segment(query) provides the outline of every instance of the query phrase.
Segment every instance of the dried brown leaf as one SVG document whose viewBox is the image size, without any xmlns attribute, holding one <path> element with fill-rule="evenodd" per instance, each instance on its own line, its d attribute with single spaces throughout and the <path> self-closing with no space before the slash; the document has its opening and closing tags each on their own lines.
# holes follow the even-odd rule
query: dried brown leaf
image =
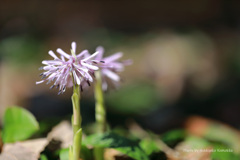
<svg viewBox="0 0 240 160">
<path fill-rule="evenodd" d="M 29 148 L 27 148 L 23 146 L 19 143 L 15 143 L 17 144 L 13 144 L 12 146 L 8 147 L 6 151 L 2 151 L 4 152 L 0 155 L 0 160 L 38 160 L 39 156 L 40 155 L 35 153 Z"/>
<path fill-rule="evenodd" d="M 9 150 L 10 150 L 16 146 L 18 146 L 18 145 L 28 149 L 35 154 L 39 155 L 40 152 L 44 150 L 44 149 L 48 143 L 48 140 L 45 138 L 39 138 L 41 139 L 28 140 L 26 141 L 13 143 L 5 144 L 3 148 L 3 152 L 9 152 Z"/>
<path fill-rule="evenodd" d="M 69 122 L 67 121 L 62 121 L 62 122 L 55 126 L 52 130 L 48 135 L 47 138 L 49 141 L 53 139 L 56 140 L 58 140 L 62 142 L 61 144 L 61 148 L 65 148 L 69 147 L 72 143 L 73 135 L 72 128 Z"/>
<path fill-rule="evenodd" d="M 115 149 L 112 149 L 108 148 L 110 149 L 105 149 L 104 155 L 104 159 L 107 160 L 115 160 L 115 156 L 121 155 L 123 154 Z"/>
</svg>

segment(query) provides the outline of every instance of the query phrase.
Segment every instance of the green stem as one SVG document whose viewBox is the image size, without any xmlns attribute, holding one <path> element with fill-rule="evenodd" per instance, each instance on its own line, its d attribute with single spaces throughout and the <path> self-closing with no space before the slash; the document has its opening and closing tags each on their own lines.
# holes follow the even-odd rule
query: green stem
<svg viewBox="0 0 240 160">
<path fill-rule="evenodd" d="M 72 100 L 73 110 L 72 125 L 74 134 L 81 128 L 81 124 L 82 118 L 81 120 L 80 105 L 80 96 L 79 87 L 80 89 L 79 85 L 77 85 L 73 87 L 73 94 L 71 98 Z"/>
<path fill-rule="evenodd" d="M 80 87 L 77 83 L 76 85 L 73 85 L 73 94 L 71 98 L 72 99 L 73 111 L 72 119 L 73 137 L 73 142 L 72 146 L 69 147 L 69 160 L 79 160 L 80 156 L 81 147 L 82 137 L 82 130 L 81 125 L 82 119 L 80 109 Z M 76 58 L 76 57 L 75 53 L 71 50 L 72 55 Z M 73 84 L 75 84 L 74 79 L 71 72 Z"/>
<path fill-rule="evenodd" d="M 80 156 L 81 144 L 82 135 L 81 122 L 82 120 L 80 112 L 80 96 L 79 85 L 77 85 L 73 87 L 73 94 L 71 100 L 72 98 L 73 110 L 72 123 L 73 133 L 73 137 L 72 154 L 72 160 L 79 160 Z M 70 157 L 68 158 L 71 160 Z"/>
<path fill-rule="evenodd" d="M 98 133 L 104 133 L 106 130 L 106 113 L 104 104 L 104 100 L 102 88 L 102 83 L 101 74 L 99 70 L 97 71 L 95 71 L 96 82 L 95 83 L 95 109 L 96 109 L 95 113 L 95 117 L 97 122 L 98 128 Z"/>
<path fill-rule="evenodd" d="M 97 132 L 100 133 L 104 133 L 106 130 L 106 110 L 105 110 L 103 94 L 102 87 L 102 83 L 101 74 L 100 70 L 96 71 L 95 72 L 96 81 L 95 84 L 95 116 L 97 124 Z M 96 147 L 94 150 L 94 155 L 96 160 L 103 160 L 104 158 L 103 153 L 104 155 L 104 149 L 100 147 Z"/>
</svg>

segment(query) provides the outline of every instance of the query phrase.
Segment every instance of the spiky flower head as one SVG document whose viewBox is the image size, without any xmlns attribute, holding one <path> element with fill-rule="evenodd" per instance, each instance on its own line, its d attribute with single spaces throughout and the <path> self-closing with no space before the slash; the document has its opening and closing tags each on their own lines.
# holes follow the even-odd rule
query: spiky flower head
<svg viewBox="0 0 240 160">
<path fill-rule="evenodd" d="M 118 87 L 119 83 L 121 79 L 118 73 L 123 71 L 126 65 L 128 65 L 132 64 L 132 61 L 130 60 L 121 61 L 119 60 L 123 55 L 122 51 L 111 55 L 107 57 L 103 57 L 104 53 L 104 48 L 101 46 L 100 46 L 96 48 L 96 52 L 98 52 L 98 53 L 92 61 L 94 63 L 99 67 L 101 73 L 102 79 L 102 88 L 103 90 L 107 90 L 108 86 L 107 79 L 111 80 L 111 81 L 115 87 Z"/>
<path fill-rule="evenodd" d="M 61 49 L 59 47 L 56 51 L 60 56 L 60 58 L 51 50 L 47 53 L 55 59 L 53 60 L 45 60 L 41 62 L 46 66 L 40 67 L 41 70 L 45 71 L 39 75 L 42 76 L 42 80 L 35 83 L 37 84 L 44 83 L 42 82 L 47 82 L 47 84 L 53 82 L 53 84 L 50 88 L 50 89 L 55 88 L 53 87 L 59 88 L 59 94 L 65 92 L 66 88 L 67 87 L 71 87 L 76 84 L 81 86 L 85 83 L 89 84 L 94 81 L 93 80 L 92 76 L 89 72 L 90 70 L 93 71 L 100 69 L 97 66 L 93 65 L 92 59 L 99 53 L 97 52 L 93 53 L 95 54 L 90 55 L 87 50 L 85 50 L 76 55 L 76 43 L 72 41 L 71 48 L 71 54 L 68 54 Z"/>
</svg>

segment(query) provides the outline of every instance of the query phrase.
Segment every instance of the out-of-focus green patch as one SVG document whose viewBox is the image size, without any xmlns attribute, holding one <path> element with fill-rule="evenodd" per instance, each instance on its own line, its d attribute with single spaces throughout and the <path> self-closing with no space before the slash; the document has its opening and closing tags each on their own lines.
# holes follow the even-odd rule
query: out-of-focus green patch
<svg viewBox="0 0 240 160">
<path fill-rule="evenodd" d="M 14 106 L 15 107 L 11 107 L 7 108 L 4 114 L 3 119 L 3 129 L 2 138 L 4 143 L 8 143 L 13 142 L 24 140 L 30 137 L 39 130 L 39 125 L 35 118 L 30 112 L 23 108 Z"/>
<path fill-rule="evenodd" d="M 40 53 L 42 49 L 42 46 L 39 41 L 38 41 L 32 37 L 25 35 L 20 35 L 18 36 L 10 37 L 3 40 L 0 44 L 0 49 L 2 53 L 3 58 L 16 65 L 17 64 L 25 65 L 36 62 L 34 61 L 37 60 L 38 60 L 40 56 L 41 55 L 37 53 Z"/>
<path fill-rule="evenodd" d="M 203 149 L 208 147 L 212 145 L 206 140 L 202 138 L 193 136 L 189 136 L 185 139 L 184 143 L 192 149 Z"/>
<path fill-rule="evenodd" d="M 47 156 L 45 154 L 41 154 L 40 156 L 40 160 L 48 160 Z"/>
<path fill-rule="evenodd" d="M 98 124 L 96 123 L 90 123 L 86 125 L 85 125 L 82 127 L 85 134 L 89 135 L 97 132 L 97 130 Z M 107 123 L 106 128 L 107 129 L 105 130 L 110 131 L 110 127 Z"/>
<path fill-rule="evenodd" d="M 52 128 L 53 127 L 57 125 L 62 119 L 58 118 L 48 118 L 50 119 L 46 119 L 39 121 L 39 126 L 40 126 L 38 131 L 37 134 L 42 135 L 44 135 L 48 133 Z"/>
<path fill-rule="evenodd" d="M 137 141 L 134 141 L 118 135 L 114 133 L 106 133 L 104 134 L 95 134 L 87 137 L 83 142 L 83 144 L 87 145 L 91 145 L 95 147 L 113 148 L 119 151 L 124 154 L 128 155 L 128 156 L 137 160 L 147 160 L 149 159 L 147 155 L 144 151 L 139 145 Z"/>
<path fill-rule="evenodd" d="M 121 88 L 115 92 L 111 92 L 111 93 L 106 95 L 106 103 L 108 107 L 111 107 L 118 111 L 118 112 L 132 114 L 132 113 L 143 114 L 149 111 L 151 111 L 155 108 L 158 107 L 159 100 L 160 98 L 156 89 L 153 85 L 145 83 L 135 83 Z"/>
<path fill-rule="evenodd" d="M 127 129 L 123 127 L 119 126 L 117 127 L 115 127 L 110 131 L 124 137 L 126 137 L 127 136 L 128 138 L 129 134 L 129 133 Z M 129 135 L 131 136 L 131 134 Z"/>
<path fill-rule="evenodd" d="M 214 152 L 212 152 L 211 156 L 212 160 L 238 160 L 240 159 L 240 155 L 235 154 L 233 149 L 229 148 L 229 147 L 222 144 L 215 144 L 213 150 L 214 148 Z"/>
<path fill-rule="evenodd" d="M 90 149 L 85 146 L 87 145 L 82 145 L 81 148 L 81 155 L 82 159 L 87 160 L 92 160 L 93 159 L 93 155 L 91 150 Z"/>
<path fill-rule="evenodd" d="M 84 145 L 82 145 L 81 148 L 81 153 L 80 157 L 85 160 L 92 160 L 93 158 L 91 151 Z M 62 148 L 64 149 L 58 150 L 57 155 L 59 155 L 60 159 L 61 160 L 69 160 L 69 148 Z"/>
<path fill-rule="evenodd" d="M 208 129 L 205 134 L 204 137 L 209 140 L 217 142 L 221 142 L 221 143 L 225 144 L 231 148 L 233 148 L 235 153 L 240 153 L 240 149 L 239 144 L 240 142 L 239 133 L 238 133 L 232 129 L 229 128 L 223 125 L 217 123 L 213 123 Z"/>
<path fill-rule="evenodd" d="M 177 130 L 173 130 L 163 134 L 161 137 L 162 140 L 171 147 L 174 147 L 176 144 L 184 139 L 185 139 L 186 135 L 186 132 L 184 130 L 178 129 Z"/>
<path fill-rule="evenodd" d="M 240 42 L 239 39 L 235 41 L 234 42 L 231 46 L 231 47 L 228 48 L 228 54 L 232 56 L 225 57 L 229 59 L 225 59 L 226 63 L 227 61 L 227 67 L 229 67 L 229 71 L 230 70 L 236 74 L 238 74 L 239 76 L 240 72 L 240 54 L 237 53 L 240 53 L 240 49 L 239 45 L 240 47 L 239 42 Z"/>
<path fill-rule="evenodd" d="M 81 128 L 83 128 L 84 133 L 88 135 L 96 132 L 97 127 L 97 123 L 91 123 L 87 125 L 85 125 Z"/>
<path fill-rule="evenodd" d="M 140 145 L 140 147 L 144 150 L 147 155 L 151 155 L 153 153 L 158 152 L 160 151 L 156 144 L 153 140 L 149 138 L 144 138 L 146 139 L 141 140 Z"/>
<path fill-rule="evenodd" d="M 61 149 L 59 153 L 60 160 L 69 160 L 69 148 L 63 148 L 65 149 Z"/>
</svg>

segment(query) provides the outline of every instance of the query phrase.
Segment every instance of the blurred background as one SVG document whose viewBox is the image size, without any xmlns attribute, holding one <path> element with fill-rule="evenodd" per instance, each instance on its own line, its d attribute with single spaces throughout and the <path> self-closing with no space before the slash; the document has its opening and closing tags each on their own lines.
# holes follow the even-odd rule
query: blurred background
<svg viewBox="0 0 240 160">
<path fill-rule="evenodd" d="M 77 42 L 77 53 L 87 48 L 92 54 L 99 45 L 104 46 L 107 55 L 120 51 L 124 52 L 124 59 L 130 59 L 134 61 L 133 65 L 126 67 L 125 71 L 121 74 L 123 81 L 119 89 L 110 89 L 106 94 L 107 118 L 111 126 L 128 125 L 132 120 L 136 121 L 144 128 L 160 133 L 176 128 L 181 128 L 188 117 L 195 115 L 216 120 L 238 129 L 240 128 L 240 8 L 240 1 L 228 0 L 208 0 L 194 1 L 190 0 L 150 1 L 66 1 L 62 0 L 44 1 L 21 1 L 13 0 L 9 1 L 3 0 L 0 4 L 0 116 L 6 107 L 16 105 L 27 108 L 36 116 L 39 121 L 55 117 L 62 119 L 71 114 L 72 110 L 70 98 L 73 91 L 69 88 L 65 94 L 57 96 L 57 90 L 49 90 L 50 85 L 42 84 L 35 86 L 35 82 L 40 80 L 38 68 L 42 66 L 41 61 L 52 58 L 47 54 L 49 50 L 60 48 L 69 53 L 72 40 Z M 84 126 L 94 121 L 94 99 L 91 87 L 82 93 L 82 113 Z"/>
</svg>

